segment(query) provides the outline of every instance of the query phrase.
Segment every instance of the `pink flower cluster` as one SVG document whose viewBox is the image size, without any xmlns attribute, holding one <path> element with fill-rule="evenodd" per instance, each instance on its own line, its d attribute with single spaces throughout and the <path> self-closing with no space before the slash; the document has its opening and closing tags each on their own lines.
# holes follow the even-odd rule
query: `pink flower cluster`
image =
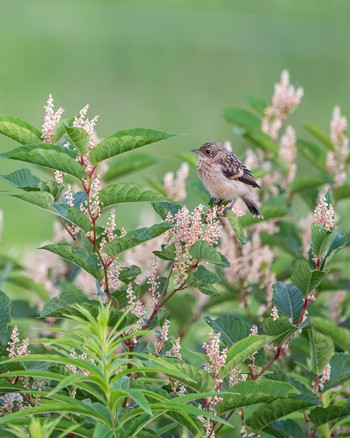
<svg viewBox="0 0 350 438">
<path fill-rule="evenodd" d="M 319 224 L 325 229 L 329 231 L 333 230 L 335 223 L 335 214 L 332 203 L 327 203 L 325 196 L 321 194 L 318 204 L 315 209 L 314 214 L 314 222 Z"/>
<path fill-rule="evenodd" d="M 61 106 L 55 113 L 54 108 L 54 100 L 51 94 L 50 94 L 48 99 L 47 104 L 44 108 L 45 108 L 45 113 L 44 122 L 42 128 L 42 138 L 45 143 L 52 143 L 53 141 L 55 129 L 58 123 L 59 123 L 64 110 Z"/>
<path fill-rule="evenodd" d="M 29 343 L 29 339 L 27 336 L 19 345 L 19 334 L 18 330 L 17 325 L 14 325 L 10 340 L 8 343 L 8 347 L 7 350 L 9 353 L 9 358 L 16 358 L 28 355 L 30 352 L 28 349 Z"/>
<path fill-rule="evenodd" d="M 182 163 L 181 167 L 180 167 L 174 176 L 174 172 L 167 172 L 164 177 L 163 183 L 163 187 L 166 193 L 168 198 L 176 202 L 183 200 L 187 197 L 186 186 L 186 181 L 188 177 L 189 173 L 189 167 L 187 163 Z"/>
</svg>

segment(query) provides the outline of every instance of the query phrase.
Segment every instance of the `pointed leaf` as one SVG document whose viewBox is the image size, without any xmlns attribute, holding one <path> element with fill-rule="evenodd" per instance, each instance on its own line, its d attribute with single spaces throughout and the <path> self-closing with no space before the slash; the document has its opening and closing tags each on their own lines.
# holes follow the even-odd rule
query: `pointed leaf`
<svg viewBox="0 0 350 438">
<path fill-rule="evenodd" d="M 144 169 L 152 165 L 157 163 L 157 160 L 152 156 L 148 154 L 142 153 L 134 153 L 119 157 L 117 159 L 110 162 L 109 163 L 107 172 L 103 176 L 103 181 L 108 182 L 112 180 L 131 173 L 136 171 Z"/>
<path fill-rule="evenodd" d="M 75 248 L 69 244 L 65 243 L 54 244 L 46 245 L 40 248 L 54 253 L 62 257 L 76 265 L 82 268 L 89 273 L 94 277 L 99 280 L 102 276 L 102 271 L 100 267 L 99 260 L 95 254 L 90 254 L 84 250 Z"/>
<path fill-rule="evenodd" d="M 213 328 L 216 333 L 221 333 L 221 340 L 227 347 L 231 347 L 235 343 L 240 340 L 247 337 L 250 333 L 250 325 L 244 320 L 240 317 L 235 315 L 224 315 L 219 317 L 215 320 L 213 320 L 208 316 L 204 316 L 204 319 L 207 324 Z"/>
<path fill-rule="evenodd" d="M 2 291 L 0 291 L 0 334 L 5 333 L 6 333 L 8 329 L 8 325 L 9 325 L 11 321 L 10 306 L 10 301 L 7 295 Z"/>
<path fill-rule="evenodd" d="M 294 324 L 298 322 L 304 303 L 304 299 L 301 293 L 297 287 L 293 285 L 280 282 L 278 282 L 273 285 L 274 290 L 273 295 L 273 301 L 278 311 L 291 318 Z"/>
<path fill-rule="evenodd" d="M 313 253 L 317 258 L 322 259 L 327 252 L 333 239 L 334 235 L 334 231 L 330 231 L 326 230 L 323 226 L 317 223 L 313 223 L 311 229 L 311 233 L 312 249 Z"/>
<path fill-rule="evenodd" d="M 350 380 L 350 355 L 345 353 L 335 353 L 330 361 L 331 371 L 330 377 L 325 386 L 325 391 L 336 386 L 341 385 Z"/>
<path fill-rule="evenodd" d="M 321 265 L 321 269 L 323 269 L 329 262 L 335 254 L 345 246 L 347 245 L 348 241 L 348 240 L 347 236 L 336 231 L 333 231 L 333 236 L 328 247 L 328 249 L 324 257 L 323 261 Z"/>
<path fill-rule="evenodd" d="M 287 316 L 283 316 L 274 321 L 272 317 L 266 318 L 263 324 L 263 332 L 269 335 L 274 337 L 274 343 L 277 345 L 294 333 L 298 329 L 293 325 L 292 325 Z"/>
<path fill-rule="evenodd" d="M 4 153 L 0 154 L 0 158 L 18 160 L 31 163 L 48 168 L 58 170 L 67 173 L 80 179 L 86 177 L 86 173 L 81 164 L 76 161 L 74 152 L 64 146 L 52 145 L 42 143 L 44 144 L 33 144 L 22 146 Z"/>
<path fill-rule="evenodd" d="M 164 220 L 166 219 L 167 215 L 170 211 L 173 217 L 182 207 L 182 206 L 183 205 L 172 202 L 167 201 L 164 201 L 160 202 L 153 202 L 152 205 L 153 208 L 160 217 Z"/>
<path fill-rule="evenodd" d="M 19 121 L 19 119 L 12 118 L 8 116 L 4 116 L 8 119 L 6 121 L 0 114 L 0 134 L 4 135 L 24 145 L 33 143 L 37 143 L 41 141 L 41 135 L 40 131 L 36 131 L 36 129 L 25 122 L 21 121 L 20 120 L 20 124 L 13 121 Z"/>
<path fill-rule="evenodd" d="M 206 261 L 219 266 L 224 267 L 228 267 L 229 263 L 227 259 L 213 247 L 209 245 L 206 241 L 197 241 L 190 249 L 190 254 L 193 258 L 199 262 L 202 261 Z"/>
<path fill-rule="evenodd" d="M 89 150 L 89 136 L 87 132 L 83 129 L 81 128 L 71 127 L 67 124 L 64 124 L 65 129 L 68 139 L 69 143 L 78 151 L 81 156 L 84 156 Z"/>
<path fill-rule="evenodd" d="M 140 185 L 133 183 L 120 183 L 111 185 L 110 185 L 102 189 L 99 193 L 99 198 L 104 208 L 113 205 L 121 203 L 133 202 L 150 201 L 156 201 L 162 199 L 163 195 L 147 187 L 141 187 Z"/>
<path fill-rule="evenodd" d="M 341 419 L 345 417 L 350 417 L 350 401 L 341 406 L 329 406 L 326 408 L 317 407 L 311 411 L 309 417 L 312 422 L 315 426 L 317 428 L 327 423 L 334 422 Z"/>
<path fill-rule="evenodd" d="M 235 234 L 242 245 L 246 243 L 247 239 L 246 238 L 242 227 L 237 216 L 234 214 L 232 210 L 227 210 L 226 215 L 227 218 Z"/>
<path fill-rule="evenodd" d="M 177 378 L 180 382 L 198 392 L 203 392 L 214 391 L 214 385 L 213 380 L 208 372 L 203 369 L 200 369 L 194 366 L 178 360 L 172 360 L 171 363 L 181 374 L 181 378 Z"/>
<path fill-rule="evenodd" d="M 304 295 L 304 296 L 308 296 L 312 291 L 316 289 L 326 276 L 328 272 L 316 271 L 311 271 L 308 262 L 302 259 L 298 259 L 292 266 L 291 279 L 293 283 Z"/>
<path fill-rule="evenodd" d="M 163 132 L 140 128 L 129 129 L 131 130 L 119 131 L 101 142 L 94 146 L 89 155 L 92 163 L 96 164 L 108 158 L 158 141 L 170 138 L 176 136 L 173 134 L 168 134 Z"/>
<path fill-rule="evenodd" d="M 330 337 L 334 342 L 337 345 L 344 350 L 350 353 L 350 332 L 348 329 L 341 327 L 337 327 L 334 323 L 330 321 L 325 318 L 317 317 L 312 317 L 312 325 L 321 333 L 325 335 Z"/>
<path fill-rule="evenodd" d="M 267 404 L 263 405 L 254 412 L 253 413 L 250 419 L 250 425 L 254 430 L 259 431 L 264 428 L 271 423 L 276 420 L 284 417 L 294 412 L 302 411 L 308 408 L 314 404 L 309 402 L 291 399 L 283 400 L 285 399 L 279 399 Z"/>
<path fill-rule="evenodd" d="M 261 119 L 256 116 L 250 112 L 244 109 L 238 108 L 229 108 L 224 111 L 224 117 L 228 122 L 236 125 L 242 127 L 249 129 L 260 129 L 261 125 Z"/>
<path fill-rule="evenodd" d="M 50 208 L 54 202 L 54 198 L 50 193 L 46 192 L 29 192 L 23 193 L 20 195 L 10 195 L 18 199 L 22 200 L 38 207 L 46 210 L 50 210 Z"/>
<path fill-rule="evenodd" d="M 310 342 L 310 352 L 312 367 L 312 371 L 317 375 L 321 375 L 327 365 L 330 361 L 333 355 L 334 351 L 334 344 L 330 338 L 318 332 L 313 328 L 308 331 Z"/>
<path fill-rule="evenodd" d="M 164 233 L 172 228 L 172 224 L 166 223 L 164 222 L 160 224 L 156 224 L 149 228 L 142 228 L 128 232 L 125 236 L 115 239 L 108 243 L 104 248 L 104 252 L 111 257 L 114 257 L 130 248 L 134 247 L 154 238 Z"/>
<path fill-rule="evenodd" d="M 20 188 L 24 190 L 29 189 L 38 189 L 40 181 L 39 177 L 34 176 L 29 169 L 18 169 L 11 173 L 6 175 L 0 175 L 0 179 L 1 178 L 10 184 L 16 187 Z"/>
</svg>

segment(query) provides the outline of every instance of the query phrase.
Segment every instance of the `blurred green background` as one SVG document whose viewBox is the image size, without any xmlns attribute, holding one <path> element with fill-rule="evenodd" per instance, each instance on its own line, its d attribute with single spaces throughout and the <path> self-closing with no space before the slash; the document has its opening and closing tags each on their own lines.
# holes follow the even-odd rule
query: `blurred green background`
<svg viewBox="0 0 350 438">
<path fill-rule="evenodd" d="M 222 118 L 224 107 L 242 105 L 244 95 L 253 94 L 269 99 L 283 68 L 289 69 L 293 85 L 303 85 L 305 92 L 302 104 L 292 119 L 300 135 L 304 121 L 319 123 L 327 129 L 333 105 L 339 104 L 347 115 L 350 99 L 348 80 L 350 69 L 350 2 L 346 0 L 329 1 L 293 0 L 127 0 L 63 0 L 56 2 L 40 0 L 2 0 L 0 18 L 0 112 L 23 118 L 38 127 L 42 125 L 44 105 L 50 92 L 54 95 L 56 107 L 63 106 L 67 117 L 76 114 L 86 103 L 90 104 L 90 118 L 99 113 L 98 133 L 102 138 L 119 130 L 137 126 L 187 134 L 165 142 L 150 146 L 147 150 L 161 157 L 161 163 L 147 171 L 159 177 L 168 170 L 177 168 L 181 162 L 174 158 L 177 152 L 186 151 L 208 140 L 235 141 L 229 125 Z M 32 246 L 51 236 L 53 216 L 30 205 L 26 206 L 0 193 L 0 207 L 4 212 L 4 231 L 1 247 L 13 255 L 19 254 L 25 246 Z M 16 143 L 0 136 L 0 152 L 14 147 Z M 0 173 L 6 173 L 20 166 L 1 160 Z M 8 186 L 0 181 L 0 190 L 8 190 Z M 122 210 L 125 219 L 128 213 Z"/>
</svg>

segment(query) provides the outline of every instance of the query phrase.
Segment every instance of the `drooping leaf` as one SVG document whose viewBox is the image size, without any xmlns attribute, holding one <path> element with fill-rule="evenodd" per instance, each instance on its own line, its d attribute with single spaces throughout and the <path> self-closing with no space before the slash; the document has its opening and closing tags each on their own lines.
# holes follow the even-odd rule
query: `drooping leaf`
<svg viewBox="0 0 350 438">
<path fill-rule="evenodd" d="M 93 276 L 97 279 L 101 279 L 102 273 L 97 256 L 94 254 L 89 254 L 84 250 L 75 248 L 71 245 L 67 243 L 60 243 L 56 244 L 52 244 L 46 245 L 40 248 L 52 252 L 64 258 L 74 264 L 82 268 Z"/>
<path fill-rule="evenodd" d="M 350 403 L 349 401 L 341 406 L 329 406 L 326 408 L 317 407 L 311 411 L 309 417 L 312 422 L 315 426 L 317 428 L 327 423 L 334 422 L 350 415 Z"/>
<path fill-rule="evenodd" d="M 323 269 L 329 262 L 335 254 L 345 246 L 347 245 L 348 241 L 348 240 L 347 236 L 336 231 L 333 231 L 332 238 L 329 244 L 328 248 L 321 265 L 321 269 Z"/>
<path fill-rule="evenodd" d="M 5 333 L 6 333 L 8 329 L 8 325 L 9 325 L 11 321 L 10 300 L 6 294 L 2 291 L 0 291 L 0 334 Z"/>
<path fill-rule="evenodd" d="M 335 353 L 330 361 L 331 370 L 330 379 L 326 382 L 325 387 L 325 391 L 336 386 L 341 385 L 350 380 L 350 355 L 345 353 Z"/>
<path fill-rule="evenodd" d="M 311 271 L 308 262 L 302 259 L 299 259 L 293 264 L 291 274 L 291 279 L 293 283 L 304 295 L 304 296 L 308 296 L 312 291 L 316 289 L 326 276 L 328 272 L 318 271 Z"/>
<path fill-rule="evenodd" d="M 26 122 L 20 119 L 13 117 L 5 115 L 0 115 L 0 134 L 4 135 L 24 145 L 28 144 L 41 142 L 41 132 Z"/>
<path fill-rule="evenodd" d="M 298 149 L 311 164 L 322 171 L 324 171 L 325 167 L 326 159 L 327 155 L 325 151 L 317 145 L 308 141 L 302 140 L 298 140 L 297 145 Z"/>
<path fill-rule="evenodd" d="M 216 407 L 216 411 L 220 415 L 226 412 L 240 407 L 247 406 L 259 403 L 267 403 L 277 399 L 286 398 L 295 395 L 299 393 L 293 386 L 285 382 L 279 382 L 270 380 L 256 381 L 249 380 L 249 381 L 235 383 L 234 387 L 226 389 L 223 399 Z M 232 392 L 232 395 L 228 395 L 229 392 Z"/>
<path fill-rule="evenodd" d="M 47 144 L 41 143 L 43 144 L 31 144 L 19 147 L 4 153 L 0 154 L 0 158 L 18 160 L 38 165 L 44 167 L 61 171 L 80 179 L 86 177 L 86 173 L 81 164 L 76 161 L 74 152 L 63 146 Z"/>
<path fill-rule="evenodd" d="M 345 328 L 336 326 L 333 322 L 325 318 L 317 317 L 312 317 L 312 325 L 321 333 L 328 336 L 332 339 L 334 343 L 344 350 L 350 353 L 350 331 Z"/>
<path fill-rule="evenodd" d="M 105 182 L 109 182 L 112 180 L 131 173 L 136 171 L 144 169 L 157 163 L 157 160 L 152 156 L 148 154 L 142 153 L 132 153 L 125 156 L 121 156 L 114 160 L 109 163 L 107 172 L 103 175 L 103 179 Z"/>
<path fill-rule="evenodd" d="M 50 208 L 54 202 L 54 198 L 50 193 L 46 192 L 28 192 L 18 195 L 10 195 L 18 199 L 22 200 L 40 208 L 47 210 L 50 210 Z"/>
<path fill-rule="evenodd" d="M 325 146 L 326 146 L 328 150 L 333 151 L 334 151 L 334 147 L 330 139 L 330 137 L 328 133 L 322 128 L 317 125 L 313 124 L 308 124 L 304 125 L 304 128 L 317 139 Z"/>
<path fill-rule="evenodd" d="M 231 315 L 227 314 L 219 317 L 215 320 L 213 320 L 208 316 L 204 316 L 205 322 L 217 333 L 221 333 L 221 341 L 229 348 L 235 343 L 240 340 L 247 337 L 250 333 L 250 325 L 244 320 L 240 317 L 235 315 Z"/>
<path fill-rule="evenodd" d="M 198 241 L 194 244 L 193 244 L 189 251 L 192 257 L 199 262 L 202 261 L 206 261 L 219 266 L 224 267 L 228 267 L 229 263 L 227 259 L 213 247 L 209 245 L 206 241 Z"/>
<path fill-rule="evenodd" d="M 250 418 L 250 425 L 254 430 L 259 431 L 274 421 L 284 417 L 294 412 L 302 411 L 314 405 L 310 402 L 291 399 L 279 399 L 271 402 L 272 403 L 265 404 L 260 407 L 254 412 Z"/>
<path fill-rule="evenodd" d="M 165 220 L 167 215 L 170 211 L 173 217 L 182 207 L 182 206 L 183 205 L 172 202 L 166 201 L 163 201 L 159 202 L 152 202 L 152 206 L 156 213 L 164 220 Z"/>
<path fill-rule="evenodd" d="M 142 228 L 128 232 L 124 237 L 116 238 L 107 244 L 104 248 L 104 252 L 111 257 L 114 257 L 123 252 L 144 242 L 152 239 L 164 233 L 172 228 L 172 224 L 167 223 L 163 222 L 164 223 L 156 224 L 148 228 Z"/>
<path fill-rule="evenodd" d="M 286 284 L 281 282 L 278 282 L 273 285 L 274 290 L 273 295 L 273 301 L 278 311 L 282 313 L 292 319 L 292 320 L 295 325 L 298 321 L 303 307 L 304 301 L 303 297 L 299 289 L 295 286 L 290 284 Z"/>
<path fill-rule="evenodd" d="M 157 201 L 163 198 L 163 195 L 147 187 L 141 187 L 140 185 L 133 183 L 120 183 L 116 184 L 110 185 L 102 189 L 99 193 L 99 198 L 104 208 L 113 205 L 121 203 L 134 202 L 149 201 Z"/>
<path fill-rule="evenodd" d="M 11 173 L 6 175 L 0 175 L 0 179 L 1 178 L 10 184 L 16 187 L 20 188 L 24 190 L 31 190 L 35 189 L 39 190 L 38 187 L 40 182 L 39 178 L 33 175 L 29 169 L 18 169 Z"/>
<path fill-rule="evenodd" d="M 78 151 L 81 156 L 84 156 L 89 150 L 89 136 L 87 132 L 83 129 L 69 126 L 67 123 L 64 123 L 64 126 L 67 137 L 70 144 L 72 146 Z"/>
<path fill-rule="evenodd" d="M 232 210 L 227 210 L 226 215 L 227 218 L 235 234 L 242 245 L 246 243 L 247 240 L 245 236 L 244 231 L 239 221 L 238 217 L 234 214 Z"/>
<path fill-rule="evenodd" d="M 317 331 L 312 327 L 311 330 L 308 331 L 310 343 L 310 352 L 312 367 L 313 372 L 317 375 L 321 375 L 325 368 L 328 363 L 329 363 L 334 352 L 334 345 L 333 341 L 329 337 L 322 334 Z"/>
<path fill-rule="evenodd" d="M 138 128 L 127 130 L 119 131 L 113 135 L 103 140 L 95 146 L 90 152 L 89 156 L 92 163 L 96 164 L 108 158 L 158 141 L 167 139 L 175 136 L 175 134 L 166 134 L 168 133 L 148 129 Z"/>
</svg>

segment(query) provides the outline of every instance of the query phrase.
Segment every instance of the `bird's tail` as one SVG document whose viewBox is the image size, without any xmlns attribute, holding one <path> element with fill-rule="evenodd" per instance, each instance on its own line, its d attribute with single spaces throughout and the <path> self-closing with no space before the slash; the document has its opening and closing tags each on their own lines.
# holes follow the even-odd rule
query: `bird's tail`
<svg viewBox="0 0 350 438">
<path fill-rule="evenodd" d="M 256 202 L 252 196 L 248 197 L 244 197 L 243 199 L 251 214 L 256 217 L 261 218 L 263 218 L 263 216 L 258 207 L 256 203 Z"/>
</svg>

